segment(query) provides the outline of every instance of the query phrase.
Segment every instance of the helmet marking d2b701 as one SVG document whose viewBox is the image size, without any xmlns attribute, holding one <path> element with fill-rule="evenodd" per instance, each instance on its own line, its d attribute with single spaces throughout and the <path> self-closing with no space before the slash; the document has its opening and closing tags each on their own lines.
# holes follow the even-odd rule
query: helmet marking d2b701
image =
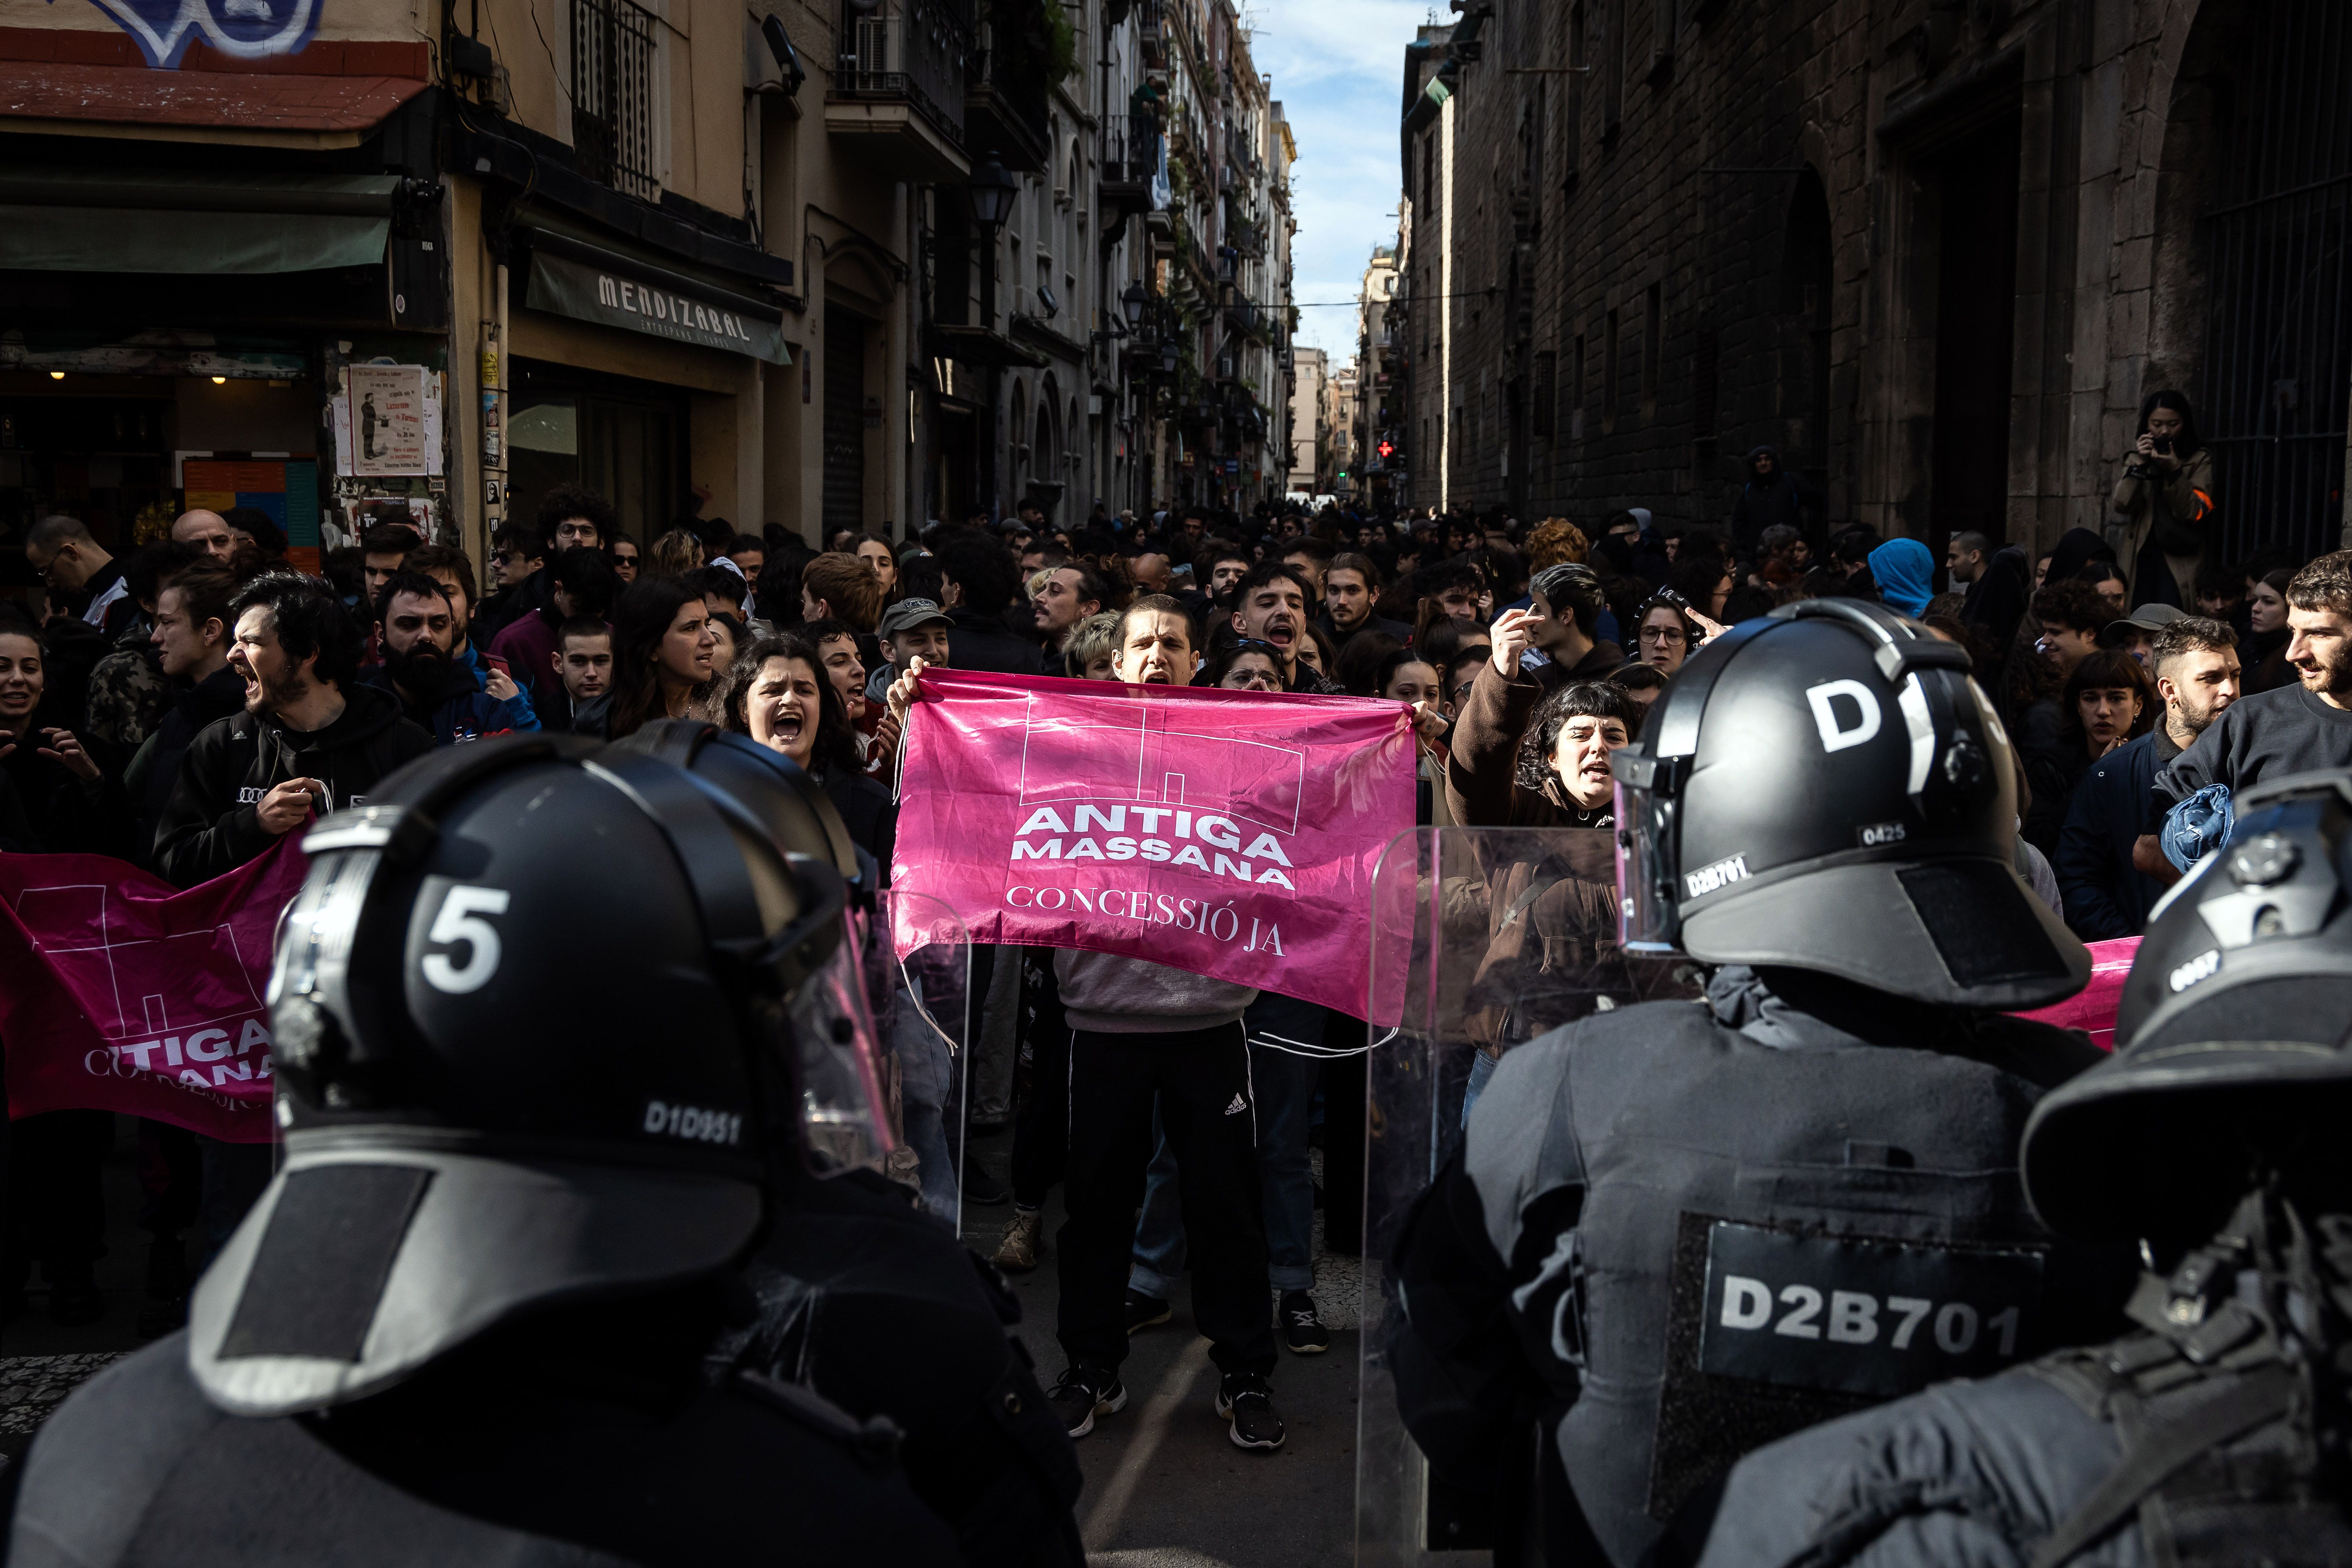
<svg viewBox="0 0 2352 1568">
<path fill-rule="evenodd" d="M 2042 1007 L 2079 991 L 2090 974 L 2088 953 L 2017 876 L 2015 780 L 2010 743 L 1990 702 L 1969 676 L 1968 653 L 1884 607 L 1847 599 L 1798 601 L 1710 642 L 1667 685 L 1636 745 L 1614 754 L 1623 940 L 1633 951 L 1685 953 L 1707 961 L 1807 968 L 1918 1000 L 2000 1009 Z"/>
</svg>

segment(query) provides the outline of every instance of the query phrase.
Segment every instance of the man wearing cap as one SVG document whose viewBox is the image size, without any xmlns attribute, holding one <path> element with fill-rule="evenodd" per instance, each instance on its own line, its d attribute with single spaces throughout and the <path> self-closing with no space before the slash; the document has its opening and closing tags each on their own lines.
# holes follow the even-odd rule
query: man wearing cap
<svg viewBox="0 0 2352 1568">
<path fill-rule="evenodd" d="M 2185 617 L 2187 612 L 2175 606 L 2152 603 L 2140 606 L 2128 616 L 2111 622 L 2098 632 L 2097 640 L 2101 646 L 2128 653 L 2154 675 L 2150 661 L 2155 639 L 2163 628 Z"/>
<path fill-rule="evenodd" d="M 929 665 L 950 667 L 950 635 L 955 622 L 937 601 L 923 597 L 901 600 L 883 612 L 877 629 L 877 643 L 887 662 L 869 677 L 866 689 L 869 700 L 882 701 L 893 683 L 905 674 L 911 660 L 919 657 Z"/>
</svg>

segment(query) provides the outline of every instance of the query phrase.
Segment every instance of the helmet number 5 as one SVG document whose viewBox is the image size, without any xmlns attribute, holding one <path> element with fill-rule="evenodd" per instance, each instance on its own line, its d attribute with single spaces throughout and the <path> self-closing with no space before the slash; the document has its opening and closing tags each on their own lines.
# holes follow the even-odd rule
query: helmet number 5
<svg viewBox="0 0 2352 1568">
<path fill-rule="evenodd" d="M 452 883 L 449 887 L 427 933 L 428 944 L 465 944 L 465 962 L 457 965 L 447 952 L 431 952 L 423 956 L 420 967 L 424 978 L 436 989 L 452 994 L 470 993 L 483 987 L 496 972 L 502 954 L 498 930 L 482 916 L 503 915 L 509 906 L 509 893 L 503 889 Z"/>
</svg>

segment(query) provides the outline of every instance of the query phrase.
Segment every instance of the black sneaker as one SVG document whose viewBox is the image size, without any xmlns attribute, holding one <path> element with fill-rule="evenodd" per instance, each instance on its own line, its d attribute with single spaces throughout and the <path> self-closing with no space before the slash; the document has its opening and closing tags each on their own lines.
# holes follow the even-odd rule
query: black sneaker
<svg viewBox="0 0 2352 1568">
<path fill-rule="evenodd" d="M 1170 1322 L 1172 1315 L 1171 1305 L 1167 1301 L 1150 1297 L 1129 1290 L 1125 1296 L 1125 1317 L 1127 1333 L 1131 1335 L 1142 1330 Z"/>
<path fill-rule="evenodd" d="M 1049 1401 L 1064 1421 L 1067 1434 L 1074 1440 L 1091 1433 L 1097 1414 L 1116 1413 L 1125 1408 L 1129 1396 L 1116 1373 L 1097 1367 L 1073 1366 L 1066 1370 L 1049 1394 Z"/>
<path fill-rule="evenodd" d="M 1284 1425 L 1273 1406 L 1266 1379 L 1255 1374 L 1233 1374 L 1222 1378 L 1215 1408 L 1219 1415 L 1230 1420 L 1229 1437 L 1235 1447 L 1249 1450 L 1271 1451 L 1281 1447 L 1286 1436 Z"/>
<path fill-rule="evenodd" d="M 1328 1332 L 1320 1322 L 1316 1305 L 1308 1292 L 1304 1291 L 1291 1291 L 1282 1293 L 1277 1314 L 1285 1342 L 1291 1351 L 1301 1355 L 1322 1354 L 1328 1350 L 1330 1343 Z"/>
</svg>

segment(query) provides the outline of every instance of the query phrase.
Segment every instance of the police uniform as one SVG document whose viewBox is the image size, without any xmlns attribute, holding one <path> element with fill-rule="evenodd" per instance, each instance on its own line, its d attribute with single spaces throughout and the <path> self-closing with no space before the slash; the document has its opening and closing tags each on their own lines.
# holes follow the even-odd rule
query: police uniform
<svg viewBox="0 0 2352 1568">
<path fill-rule="evenodd" d="M 2027 1128 L 2022 1169 L 2032 1203 L 2056 1230 L 2091 1240 L 2141 1238 L 2151 1262 L 2128 1306 L 2137 1330 L 2105 1344 L 2057 1353 L 1994 1378 L 1950 1385 L 1793 1437 L 1748 1457 L 1732 1474 L 1705 1548 L 1706 1567 L 1836 1562 L 1904 1568 L 1954 1563 L 2099 1565 L 2352 1563 L 2352 1492 L 2341 1462 L 2348 1429 L 2340 1380 L 2352 1340 L 2352 1180 L 2341 1138 L 2352 1079 L 2346 1040 L 2352 1023 L 2352 774 L 2285 779 L 2241 799 L 2237 835 L 2168 900 L 2142 940 L 2117 1018 L 2121 1052 L 2042 1101 Z"/>
<path fill-rule="evenodd" d="M 2016 1166 L 2019 1140 L 2037 1100 L 2097 1059 L 2079 1038 L 1992 1010 L 2043 1005 L 2081 988 L 2088 955 L 2016 880 L 2012 779 L 2005 735 L 1965 673 L 1965 654 L 1877 606 L 1821 600 L 1741 625 L 1695 658 L 1651 715 L 1640 747 L 1617 754 L 1625 946 L 1633 954 L 1678 952 L 1717 964 L 1704 1003 L 1656 1002 L 1595 1014 L 1506 1054 L 1470 1119 L 1464 1147 L 1416 1207 L 1393 1262 L 1402 1321 L 1391 1351 L 1402 1416 L 1442 1479 L 1501 1494 L 1497 1560 L 1643 1562 L 1679 1514 L 1703 1519 L 1729 1465 L 1763 1442 L 1953 1376 L 1985 1372 L 2111 1331 L 2130 1275 L 2121 1249 L 2062 1243 L 2030 1211 Z"/>
<path fill-rule="evenodd" d="M 848 1159 L 879 1124 L 855 945 L 844 939 L 845 885 L 830 858 L 789 850 L 756 814 L 667 760 L 536 735 L 430 753 L 383 782 L 366 809 L 329 817 L 305 835 L 310 873 L 284 921 L 269 990 L 282 1159 L 272 1182 L 191 1293 L 189 1327 L 76 1392 L 33 1444 L 11 1520 L 10 1561 L 40 1563 L 699 1563 L 768 1559 L 866 1564 L 961 1562 L 954 1533 L 920 1502 L 898 1465 L 896 1425 L 847 1414 L 807 1386 L 709 1361 L 712 1342 L 755 1312 L 739 1271 L 791 1188 L 775 1172 Z M 829 844 L 833 825 L 814 817 L 801 834 Z"/>
<path fill-rule="evenodd" d="M 1024 1347 L 1012 1333 L 1019 1304 L 993 1268 L 910 1206 L 906 1190 L 869 1169 L 835 1168 L 818 1176 L 802 1160 L 772 1167 L 771 1223 L 743 1273 L 758 1301 L 754 1317 L 718 1336 L 713 1364 L 806 1388 L 861 1418 L 888 1422 L 904 1435 L 899 1459 L 915 1491 L 949 1526 L 972 1563 L 1081 1568 L 1084 1558 L 1073 1511 L 1081 1483 L 1073 1447 L 1039 1385 Z M 781 848 L 827 862 L 845 877 L 856 873 L 855 852 L 821 792 L 768 749 L 703 722 L 678 719 L 646 725 L 613 749 L 655 756 L 688 770 L 752 813 Z M 803 1063 L 803 1082 L 855 1078 L 855 1061 L 845 1074 Z M 821 1029 L 801 1031 L 822 1046 Z"/>
</svg>

